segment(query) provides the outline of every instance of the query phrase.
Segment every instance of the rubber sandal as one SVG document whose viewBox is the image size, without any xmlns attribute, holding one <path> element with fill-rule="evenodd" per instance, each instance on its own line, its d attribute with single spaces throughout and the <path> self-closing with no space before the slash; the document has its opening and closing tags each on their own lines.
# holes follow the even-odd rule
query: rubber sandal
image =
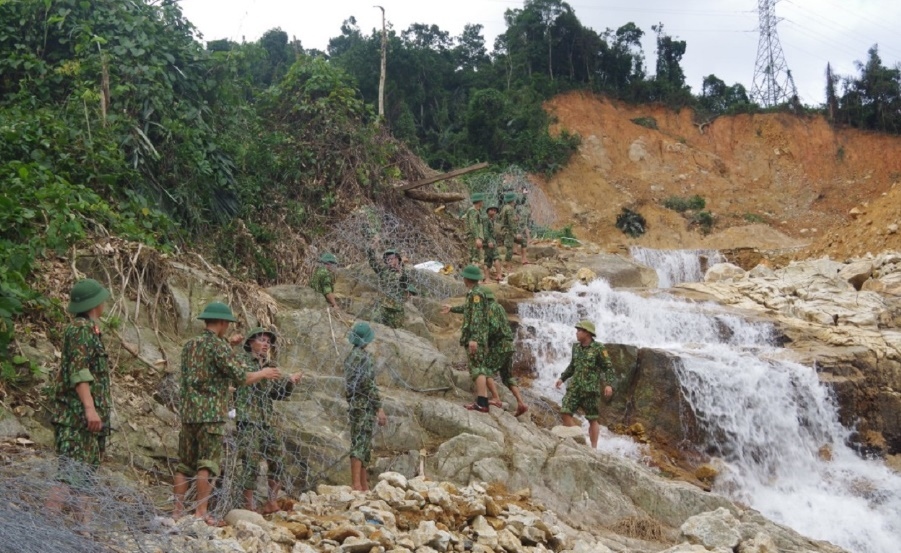
<svg viewBox="0 0 901 553">
<path fill-rule="evenodd" d="M 528 408 L 525 404 L 518 406 L 514 416 L 518 417 L 527 412 Z"/>
<path fill-rule="evenodd" d="M 489 411 L 489 407 L 482 407 L 475 403 L 470 404 L 464 405 L 465 409 L 472 411 L 476 411 L 484 413 L 488 413 Z"/>
</svg>

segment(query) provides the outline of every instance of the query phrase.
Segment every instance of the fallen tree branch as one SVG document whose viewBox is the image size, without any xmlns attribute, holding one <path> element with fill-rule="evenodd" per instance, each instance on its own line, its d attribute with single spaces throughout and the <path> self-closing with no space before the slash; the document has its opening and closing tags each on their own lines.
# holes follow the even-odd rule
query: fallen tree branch
<svg viewBox="0 0 901 553">
<path fill-rule="evenodd" d="M 415 200 L 429 203 L 444 204 L 457 202 L 466 199 L 466 195 L 459 193 L 446 193 L 423 190 L 409 190 L 405 192 L 408 197 Z"/>
<path fill-rule="evenodd" d="M 474 165 L 446 173 L 423 179 L 401 186 L 399 189 L 406 192 L 426 185 L 456 177 L 487 168 L 490 165 L 486 162 L 482 162 Z"/>
</svg>

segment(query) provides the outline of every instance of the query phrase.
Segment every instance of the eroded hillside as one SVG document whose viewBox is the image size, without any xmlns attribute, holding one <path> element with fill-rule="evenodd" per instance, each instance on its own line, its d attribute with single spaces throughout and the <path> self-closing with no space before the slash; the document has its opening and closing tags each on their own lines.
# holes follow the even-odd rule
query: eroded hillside
<svg viewBox="0 0 901 553">
<path fill-rule="evenodd" d="M 796 255 L 830 254 L 836 257 L 901 246 L 901 238 L 887 230 L 894 220 L 892 185 L 901 179 L 901 138 L 851 129 L 833 130 L 822 117 L 770 114 L 721 117 L 700 128 L 690 110 L 675 112 L 660 106 L 632 106 L 582 93 L 569 93 L 549 101 L 545 107 L 558 119 L 557 126 L 580 133 L 583 141 L 579 151 L 567 167 L 543 185 L 556 208 L 561 224 L 572 222 L 576 235 L 608 246 L 637 245 L 659 248 L 720 248 L 755 247 L 766 249 L 813 247 Z M 703 197 L 717 224 L 707 236 L 680 214 L 662 206 L 663 200 L 675 196 L 688 197 L 696 195 Z M 648 233 L 636 239 L 629 238 L 613 226 L 623 206 L 638 210 L 648 221 Z M 864 214 L 855 220 L 850 212 L 855 206 Z"/>
</svg>

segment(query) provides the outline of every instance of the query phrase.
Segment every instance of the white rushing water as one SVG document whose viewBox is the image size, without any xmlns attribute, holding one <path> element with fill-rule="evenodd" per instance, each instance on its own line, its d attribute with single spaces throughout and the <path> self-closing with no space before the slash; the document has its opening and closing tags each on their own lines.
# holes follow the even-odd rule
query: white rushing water
<svg viewBox="0 0 901 553">
<path fill-rule="evenodd" d="M 538 361 L 539 376 L 532 386 L 553 399 L 563 397 L 552 385 L 568 363 L 577 321 L 586 318 L 597 324 L 599 341 L 665 349 L 681 360 L 677 372 L 685 396 L 709 437 L 706 446 L 725 462 L 717 481 L 716 491 L 755 508 L 773 520 L 786 525 L 811 538 L 826 540 L 856 553 L 895 553 L 901 549 L 901 479 L 879 461 L 863 460 L 845 445 L 849 430 L 839 425 L 835 401 L 829 389 L 820 383 L 813 368 L 771 359 L 776 350 L 770 325 L 748 322 L 713 305 L 701 306 L 671 299 L 649 298 L 612 290 L 601 280 L 577 286 L 567 293 L 540 293 L 532 303 L 519 305 L 522 324 L 532 332 L 525 344 L 532 349 Z M 635 457 L 619 440 L 604 445 L 606 449 Z M 831 452 L 831 461 L 824 460 L 823 448 Z"/>
<path fill-rule="evenodd" d="M 657 273 L 659 282 L 658 287 L 662 289 L 669 288 L 679 283 L 702 281 L 706 268 L 715 264 L 724 262 L 725 258 L 716 250 L 659 250 L 634 246 L 630 248 L 630 254 L 635 261 L 641 264 L 654 269 Z"/>
</svg>

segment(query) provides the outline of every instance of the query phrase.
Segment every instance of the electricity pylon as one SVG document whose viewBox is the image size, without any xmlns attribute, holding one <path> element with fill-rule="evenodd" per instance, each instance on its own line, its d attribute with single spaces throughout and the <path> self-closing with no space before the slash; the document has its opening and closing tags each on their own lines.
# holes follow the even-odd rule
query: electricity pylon
<svg viewBox="0 0 901 553">
<path fill-rule="evenodd" d="M 797 90 L 790 71 L 787 66 L 776 28 L 779 21 L 775 13 L 775 7 L 778 0 L 758 0 L 759 20 L 759 37 L 758 50 L 751 94 L 751 99 L 760 105 L 767 107 L 789 102 L 792 98 L 797 96 Z"/>
</svg>

